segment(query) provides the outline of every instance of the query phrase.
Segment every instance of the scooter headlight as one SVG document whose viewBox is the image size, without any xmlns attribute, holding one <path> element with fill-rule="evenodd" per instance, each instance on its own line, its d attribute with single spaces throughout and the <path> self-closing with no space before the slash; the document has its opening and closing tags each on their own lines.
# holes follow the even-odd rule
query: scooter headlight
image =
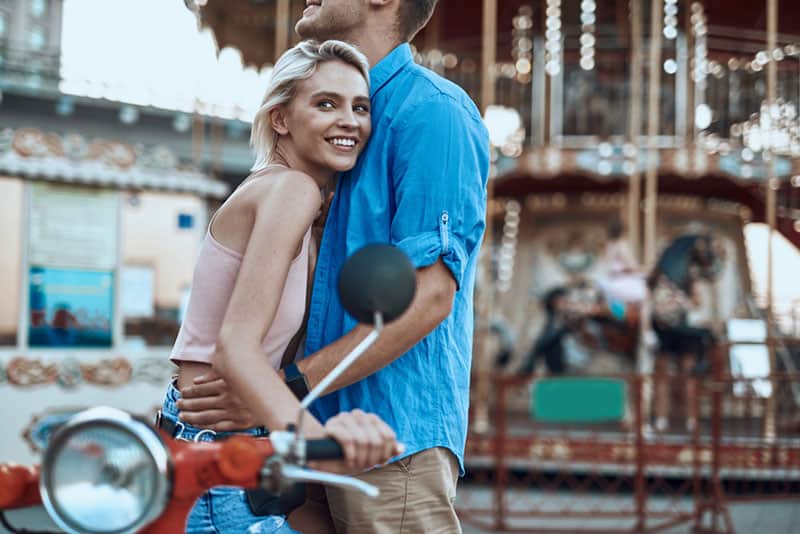
<svg viewBox="0 0 800 534">
<path fill-rule="evenodd" d="M 40 490 L 44 506 L 58 526 L 70 533 L 133 533 L 150 523 L 162 513 L 167 503 L 170 489 L 170 474 L 168 450 L 153 428 L 122 411 L 113 408 L 99 407 L 79 413 L 55 433 L 44 455 L 40 479 Z"/>
</svg>

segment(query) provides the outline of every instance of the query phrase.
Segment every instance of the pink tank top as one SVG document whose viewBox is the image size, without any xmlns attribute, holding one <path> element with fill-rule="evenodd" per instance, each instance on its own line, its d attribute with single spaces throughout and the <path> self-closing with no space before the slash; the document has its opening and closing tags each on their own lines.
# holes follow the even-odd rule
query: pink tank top
<svg viewBox="0 0 800 534">
<path fill-rule="evenodd" d="M 215 240 L 209 229 L 205 237 L 194 272 L 190 296 L 186 312 L 170 357 L 173 362 L 188 361 L 211 363 L 224 314 L 227 308 L 241 264 L 242 255 L 224 246 Z M 309 228 L 303 239 L 300 253 L 291 263 L 275 317 L 262 343 L 265 355 L 276 369 L 280 366 L 282 357 L 288 345 L 301 326 L 305 314 L 308 268 Z"/>
</svg>

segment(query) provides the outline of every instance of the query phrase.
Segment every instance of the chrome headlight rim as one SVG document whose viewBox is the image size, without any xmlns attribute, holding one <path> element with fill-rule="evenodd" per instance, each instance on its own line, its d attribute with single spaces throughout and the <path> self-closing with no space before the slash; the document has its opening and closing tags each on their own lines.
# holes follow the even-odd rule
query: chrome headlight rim
<svg viewBox="0 0 800 534">
<path fill-rule="evenodd" d="M 109 407 L 96 407 L 78 413 L 56 431 L 52 437 L 42 459 L 39 487 L 44 507 L 57 526 L 68 533 L 83 534 L 89 533 L 102 534 L 132 534 L 140 530 L 162 514 L 168 504 L 172 482 L 172 466 L 169 451 L 156 431 L 149 425 L 124 411 Z M 71 520 L 69 514 L 64 514 L 53 493 L 52 467 L 57 455 L 61 450 L 67 440 L 82 430 L 101 427 L 111 428 L 122 431 L 143 446 L 156 470 L 153 494 L 149 498 L 143 512 L 138 519 L 122 529 L 88 530 Z"/>
</svg>

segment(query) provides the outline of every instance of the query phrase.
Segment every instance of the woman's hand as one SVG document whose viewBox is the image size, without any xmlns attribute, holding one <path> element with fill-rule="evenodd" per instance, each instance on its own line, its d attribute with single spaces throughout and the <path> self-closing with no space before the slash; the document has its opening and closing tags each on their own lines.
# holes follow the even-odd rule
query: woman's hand
<svg viewBox="0 0 800 534">
<path fill-rule="evenodd" d="M 343 412 L 328 420 L 324 427 L 327 434 L 341 444 L 344 450 L 345 456 L 344 464 L 350 471 L 361 471 L 386 462 L 391 458 L 404 452 L 404 445 L 396 441 L 396 436 L 393 430 L 376 415 L 357 409 L 350 412 Z"/>
<path fill-rule="evenodd" d="M 181 398 L 177 403 L 180 419 L 186 423 L 203 428 L 207 428 L 218 432 L 238 430 L 255 426 L 257 423 L 252 413 L 244 404 L 239 397 L 232 393 L 223 379 L 212 370 L 202 376 L 195 377 L 191 385 L 181 388 Z"/>
</svg>

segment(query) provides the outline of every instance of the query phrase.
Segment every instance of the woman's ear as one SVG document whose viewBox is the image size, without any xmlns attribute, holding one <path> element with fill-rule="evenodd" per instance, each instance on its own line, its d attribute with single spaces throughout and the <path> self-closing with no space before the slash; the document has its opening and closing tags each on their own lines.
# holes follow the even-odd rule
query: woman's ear
<svg viewBox="0 0 800 534">
<path fill-rule="evenodd" d="M 279 135 L 286 135 L 288 132 L 288 127 L 286 123 L 286 117 L 284 108 L 281 106 L 277 106 L 269 111 L 269 122 L 274 131 Z"/>
</svg>

